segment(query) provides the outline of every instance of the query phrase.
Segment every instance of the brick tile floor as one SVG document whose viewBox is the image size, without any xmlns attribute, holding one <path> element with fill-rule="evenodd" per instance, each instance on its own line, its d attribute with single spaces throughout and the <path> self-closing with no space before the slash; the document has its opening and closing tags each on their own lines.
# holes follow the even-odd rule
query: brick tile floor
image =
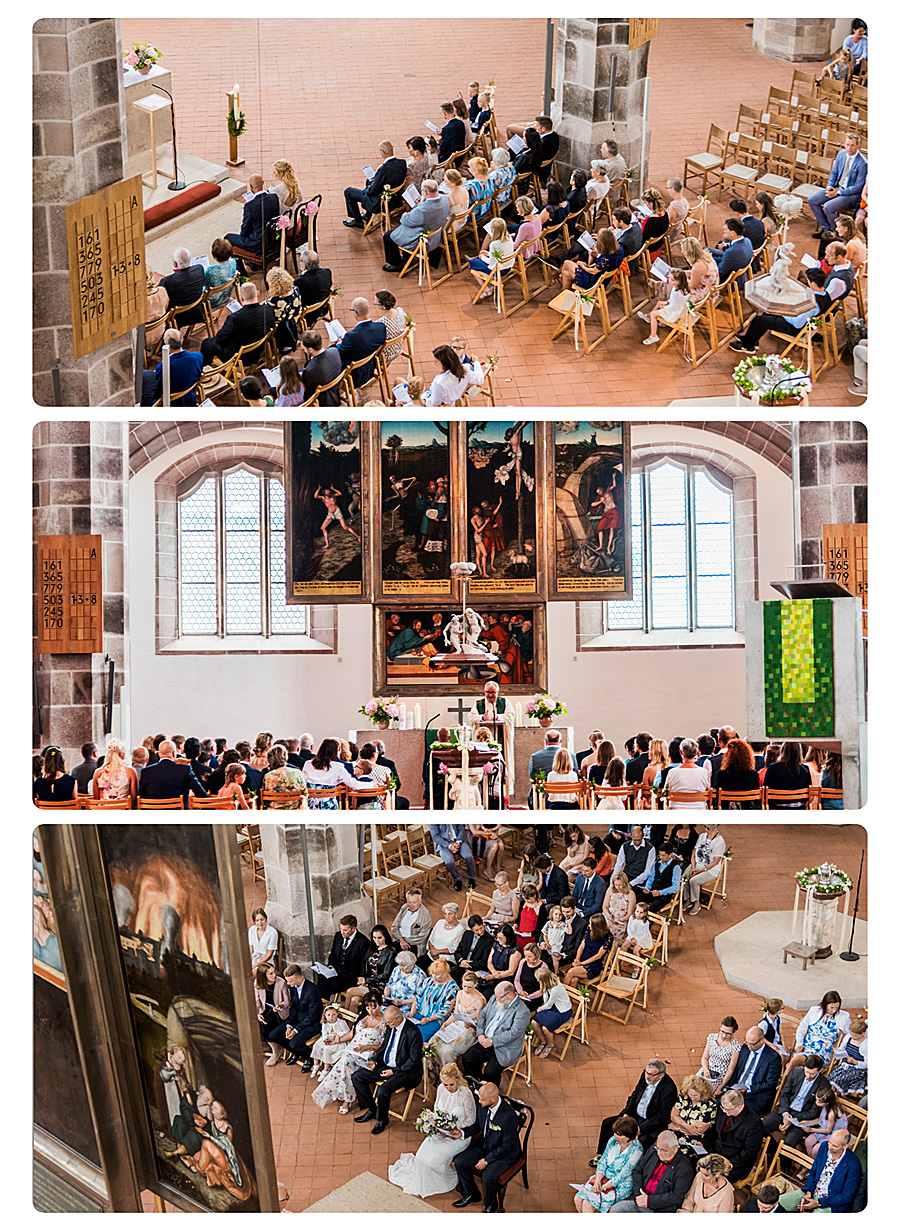
<svg viewBox="0 0 900 1229">
<path fill-rule="evenodd" d="M 759 910 L 787 910 L 793 906 L 793 870 L 829 858 L 855 877 L 864 829 L 855 825 L 725 824 L 725 835 L 735 854 L 729 869 L 727 905 L 720 902 L 670 933 L 670 966 L 651 971 L 648 1015 L 635 1008 L 628 1028 L 589 1015 L 589 1047 L 573 1041 L 565 1061 L 535 1060 L 532 1088 L 517 1080 L 515 1092 L 537 1111 L 531 1144 L 530 1189 L 526 1192 L 518 1180 L 511 1184 L 506 1202 L 509 1212 L 573 1211 L 569 1182 L 585 1180 L 602 1118 L 623 1105 L 647 1058 L 654 1054 L 666 1059 L 677 1082 L 698 1068 L 705 1038 L 725 1014 L 734 1014 L 742 1031 L 758 1020 L 759 997 L 726 985 L 712 947 L 715 934 Z M 374 1138 L 368 1129 L 338 1115 L 336 1104 L 320 1110 L 310 1098 L 314 1085 L 295 1067 L 265 1068 L 278 1175 L 291 1191 L 290 1209 L 297 1212 L 366 1169 L 382 1177 L 401 1151 L 414 1151 L 422 1140 L 411 1124 L 394 1121 L 385 1133 Z M 244 870 L 246 912 L 266 903 L 265 884 L 252 884 Z M 425 901 L 435 918 L 441 905 L 455 894 L 439 882 Z M 454 1193 L 428 1201 L 445 1212 L 450 1211 Z M 866 918 L 867 898 L 864 878 L 860 900 L 860 916 Z M 604 832 L 606 826 L 585 824 L 588 834 Z M 507 855 L 503 868 L 513 872 L 517 860 Z M 552 852 L 558 861 L 563 852 L 558 840 Z M 833 957 L 837 976 L 841 964 Z"/>
<path fill-rule="evenodd" d="M 147 39 L 163 49 L 163 65 L 172 70 L 180 148 L 221 164 L 227 155 L 225 91 L 238 81 L 249 128 L 239 146 L 247 164 L 236 174 L 270 173 L 273 159 L 284 156 L 294 164 L 303 193 L 323 193 L 318 249 L 344 291 L 337 314 L 348 322 L 350 300 L 358 293 L 370 298 L 386 282 L 417 323 L 416 344 L 420 370 L 429 380 L 436 372 L 430 351 L 461 331 L 480 355 L 500 353 L 496 390 L 500 405 L 547 406 L 563 405 L 664 406 L 674 399 L 730 396 L 736 356 L 726 348 L 694 372 L 674 342 L 660 355 L 639 345 L 647 326 L 633 318 L 591 354 L 575 353 L 570 335 L 549 341 L 559 317 L 547 309 L 548 293 L 505 321 L 486 303 L 471 305 L 474 283 L 459 274 L 432 292 L 382 272 L 383 252 L 379 238 L 343 228 L 343 187 L 362 183 L 360 167 L 377 161 L 377 143 L 387 137 L 403 155 L 407 138 L 422 131 L 425 118 L 437 121 L 440 102 L 466 88 L 470 79 L 496 80 L 498 125 L 535 116 L 542 107 L 545 25 L 541 19 L 479 19 L 323 19 L 208 20 L 203 19 L 123 18 L 123 43 Z M 704 148 L 710 122 L 733 126 L 740 102 L 762 107 L 770 86 L 789 87 L 793 65 L 758 55 L 744 19 L 665 19 L 651 48 L 650 182 L 664 188 L 667 176 L 682 174 L 684 156 Z M 847 392 L 852 366 L 849 360 L 825 372 L 810 398 L 814 409 L 858 403 Z M 814 248 L 809 214 L 789 232 L 800 253 Z M 708 218 L 710 241 L 718 239 L 727 208 L 713 199 Z M 234 230 L 240 229 L 240 202 L 235 203 Z M 698 43 L 707 50 L 697 71 Z"/>
</svg>

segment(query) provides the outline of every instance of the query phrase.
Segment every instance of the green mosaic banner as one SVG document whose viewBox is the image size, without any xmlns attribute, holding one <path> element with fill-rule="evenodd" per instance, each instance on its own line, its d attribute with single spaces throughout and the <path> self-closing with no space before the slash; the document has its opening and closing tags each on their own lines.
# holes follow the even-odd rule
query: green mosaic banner
<svg viewBox="0 0 900 1229">
<path fill-rule="evenodd" d="M 813 737 L 834 737 L 834 675 L 832 609 L 831 599 L 803 599 L 794 601 L 768 601 L 763 603 L 765 723 L 767 737 L 798 739 Z"/>
</svg>

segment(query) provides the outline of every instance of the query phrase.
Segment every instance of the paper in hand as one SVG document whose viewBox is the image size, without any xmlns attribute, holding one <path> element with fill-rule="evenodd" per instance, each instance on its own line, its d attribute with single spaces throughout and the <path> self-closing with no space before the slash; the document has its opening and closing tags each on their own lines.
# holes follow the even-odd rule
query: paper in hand
<svg viewBox="0 0 900 1229">
<path fill-rule="evenodd" d="M 339 320 L 324 321 L 325 329 L 330 341 L 335 342 L 339 341 L 346 334 L 346 330 Z"/>
<path fill-rule="evenodd" d="M 368 164 L 362 168 L 363 173 L 368 181 L 374 178 L 375 172 L 374 168 Z"/>
<path fill-rule="evenodd" d="M 507 143 L 507 147 L 516 155 L 520 153 L 526 146 L 526 141 L 520 136 L 516 134 L 510 137 Z"/>
</svg>

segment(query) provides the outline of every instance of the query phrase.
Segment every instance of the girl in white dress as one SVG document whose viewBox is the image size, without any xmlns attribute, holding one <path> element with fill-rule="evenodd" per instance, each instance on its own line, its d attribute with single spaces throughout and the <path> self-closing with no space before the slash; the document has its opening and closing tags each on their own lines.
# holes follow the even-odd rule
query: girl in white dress
<svg viewBox="0 0 900 1229">
<path fill-rule="evenodd" d="M 648 917 L 649 913 L 649 905 L 643 902 L 639 902 L 627 923 L 626 936 L 621 945 L 622 951 L 638 956 L 652 949 L 653 943 Z"/>
<path fill-rule="evenodd" d="M 541 948 L 550 954 L 554 967 L 553 972 L 558 973 L 563 944 L 566 936 L 566 926 L 560 905 L 553 905 L 549 911 L 549 919 L 543 927 Z"/>
<path fill-rule="evenodd" d="M 405 1193 L 423 1198 L 452 1191 L 457 1183 L 457 1175 L 450 1163 L 454 1157 L 469 1146 L 469 1138 L 454 1139 L 439 1133 L 426 1138 L 415 1153 L 404 1153 L 389 1168 L 388 1175 L 390 1182 L 401 1187 Z M 451 1063 L 441 1069 L 441 1084 L 436 1094 L 434 1109 L 452 1116 L 455 1120 L 455 1127 L 461 1131 L 475 1122 L 476 1112 L 474 1097 L 456 1064 Z"/>
<path fill-rule="evenodd" d="M 314 1044 L 311 1052 L 314 1064 L 310 1073 L 311 1079 L 321 1072 L 320 1080 L 324 1078 L 343 1053 L 352 1038 L 352 1031 L 349 1025 L 339 1014 L 337 1007 L 327 1006 L 324 1011 L 320 1038 Z"/>
</svg>

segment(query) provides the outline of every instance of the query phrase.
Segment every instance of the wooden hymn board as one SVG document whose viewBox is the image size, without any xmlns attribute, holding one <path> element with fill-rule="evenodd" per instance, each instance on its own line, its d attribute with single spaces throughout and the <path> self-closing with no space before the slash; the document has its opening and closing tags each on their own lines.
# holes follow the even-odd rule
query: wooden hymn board
<svg viewBox="0 0 900 1229">
<path fill-rule="evenodd" d="M 59 535 L 38 537 L 38 652 L 43 653 L 100 653 L 103 649 L 102 535 L 69 536 Z"/>
<path fill-rule="evenodd" d="M 867 638 L 867 618 L 868 596 L 867 591 L 868 573 L 867 524 L 825 524 L 823 528 L 823 539 L 822 552 L 825 568 L 824 577 L 844 585 L 854 596 L 861 598 L 863 607 L 863 636 Z"/>
<path fill-rule="evenodd" d="M 141 177 L 138 175 L 78 200 L 65 207 L 74 356 L 80 358 L 128 332 L 147 319 L 146 271 Z"/>
</svg>

